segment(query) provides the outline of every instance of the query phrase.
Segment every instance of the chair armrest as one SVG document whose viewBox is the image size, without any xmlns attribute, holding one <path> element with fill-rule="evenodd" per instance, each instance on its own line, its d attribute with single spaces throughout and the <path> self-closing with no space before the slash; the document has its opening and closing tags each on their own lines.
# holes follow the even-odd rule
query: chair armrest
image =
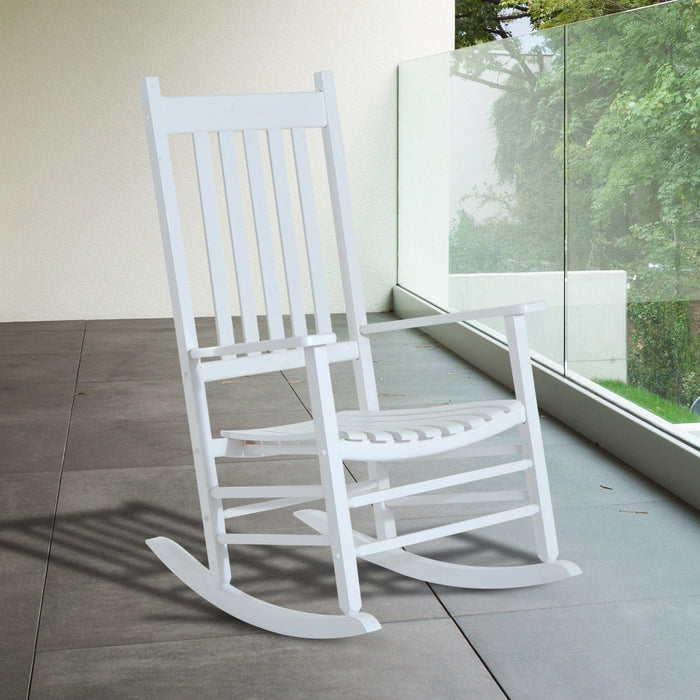
<svg viewBox="0 0 700 700">
<path fill-rule="evenodd" d="M 215 357 L 222 357 L 289 349 L 293 349 L 331 344 L 336 342 L 336 334 L 316 334 L 309 335 L 275 339 L 261 341 L 191 349 L 188 353 L 192 359 Z"/>
<path fill-rule="evenodd" d="M 525 313 L 544 310 L 548 307 L 545 301 L 538 301 L 512 305 L 454 312 L 369 324 L 360 326 L 360 331 L 362 335 L 436 325 L 488 318 L 524 315 Z"/>
</svg>

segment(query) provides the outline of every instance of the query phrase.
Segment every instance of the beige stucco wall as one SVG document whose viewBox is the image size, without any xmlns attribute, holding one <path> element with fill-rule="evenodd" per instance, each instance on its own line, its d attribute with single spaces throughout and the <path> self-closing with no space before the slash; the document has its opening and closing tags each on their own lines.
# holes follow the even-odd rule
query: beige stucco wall
<svg viewBox="0 0 700 700">
<path fill-rule="evenodd" d="M 165 94 L 254 92 L 313 89 L 312 73 L 325 68 L 334 71 L 342 116 L 368 308 L 386 309 L 396 274 L 396 66 L 401 61 L 453 48 L 453 0 L 168 0 L 59 0 L 4 0 L 0 5 L 0 82 L 3 94 L 0 109 L 0 321 L 88 318 L 154 317 L 171 314 L 137 88 L 138 77 L 158 74 Z"/>
</svg>

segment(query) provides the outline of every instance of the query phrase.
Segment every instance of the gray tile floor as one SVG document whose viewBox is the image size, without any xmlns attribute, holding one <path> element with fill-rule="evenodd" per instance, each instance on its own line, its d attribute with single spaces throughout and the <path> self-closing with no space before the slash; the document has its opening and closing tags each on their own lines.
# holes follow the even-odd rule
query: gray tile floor
<svg viewBox="0 0 700 700">
<path fill-rule="evenodd" d="M 170 320 L 0 324 L 0 698 L 556 698 L 696 698 L 700 682 L 700 533 L 698 514 L 599 449 L 546 416 L 543 424 L 562 555 L 583 567 L 583 576 L 543 587 L 493 592 L 448 589 L 405 579 L 367 564 L 361 566 L 364 606 L 384 623 L 381 632 L 349 640 L 317 642 L 273 636 L 222 615 L 192 594 L 159 564 L 143 542 L 150 535 L 172 536 L 198 556 L 203 555 L 184 409 Z M 381 400 L 385 407 L 507 395 L 505 390 L 421 334 L 403 331 L 374 341 Z M 330 566 L 322 550 L 275 550 L 247 547 L 235 551 L 236 583 L 274 602 L 326 611 L 335 609 Z M 272 406 L 276 422 L 305 419 L 308 401 L 302 372 L 270 375 L 257 385 L 246 379 L 211 387 L 215 429 L 260 424 L 262 413 Z M 455 560 L 501 563 L 525 561 L 532 546 L 523 524 L 513 524 L 420 547 L 422 551 Z M 302 484 L 312 477 L 316 466 L 306 458 L 220 465 L 223 476 L 259 484 L 283 477 Z M 348 369 L 340 366 L 335 373 L 339 406 L 353 405 Z M 300 528 L 298 521 L 281 511 L 261 520 L 260 527 Z M 441 464 L 412 464 L 408 472 L 439 470 Z M 348 478 L 362 476 L 360 465 L 348 464 Z M 404 513 L 402 525 L 427 513 Z M 211 338 L 212 326 L 204 321 L 200 331 Z M 408 476 L 397 468 L 397 481 Z"/>
</svg>

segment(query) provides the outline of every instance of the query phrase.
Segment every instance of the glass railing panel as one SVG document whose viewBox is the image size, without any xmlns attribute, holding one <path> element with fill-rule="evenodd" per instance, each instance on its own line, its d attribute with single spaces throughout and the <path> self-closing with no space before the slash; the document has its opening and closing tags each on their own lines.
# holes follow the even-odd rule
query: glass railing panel
<svg viewBox="0 0 700 700">
<path fill-rule="evenodd" d="M 567 26 L 566 61 L 566 95 L 567 137 L 566 155 L 567 233 L 567 369 L 571 377 L 584 377 L 644 407 L 654 415 L 678 425 L 694 421 L 690 407 L 700 395 L 700 201 L 700 125 L 700 36 L 697 31 L 700 9 L 693 0 L 676 2 Z M 579 360 L 591 339 L 585 327 L 590 318 L 597 319 L 596 361 L 588 363 Z"/>
<path fill-rule="evenodd" d="M 469 47 L 452 53 L 450 72 L 450 174 L 449 307 L 462 309 L 540 299 L 548 301 L 549 310 L 529 317 L 528 326 L 532 348 L 541 356 L 561 367 L 563 363 L 564 249 L 562 233 L 564 221 L 564 112 L 564 29 L 555 29 L 533 35 Z M 491 330 L 503 331 L 500 318 L 486 323 Z"/>
<path fill-rule="evenodd" d="M 688 441 L 700 443 L 700 119 L 700 35 L 697 30 L 700 8 L 696 0 L 675 1 L 405 63 L 399 68 L 399 284 L 443 309 L 463 309 L 545 298 L 550 310 L 527 319 L 531 340 L 537 359 L 630 411 Z M 503 328 L 495 321 L 480 326 L 498 338 Z"/>
<path fill-rule="evenodd" d="M 463 309 L 545 299 L 550 309 L 528 319 L 532 346 L 540 356 L 561 367 L 564 361 L 564 197 L 563 28 L 522 38 L 481 45 L 401 64 L 399 77 L 399 284 L 445 309 Z M 503 330 L 500 319 L 485 322 L 486 330 L 498 336 Z"/>
<path fill-rule="evenodd" d="M 399 230 L 398 282 L 407 289 L 443 308 L 448 308 L 449 243 L 448 236 L 450 221 L 450 153 L 453 145 L 450 139 L 450 106 L 449 95 L 451 54 L 442 54 L 403 63 L 399 67 L 399 120 L 398 124 L 399 152 L 398 164 Z"/>
</svg>

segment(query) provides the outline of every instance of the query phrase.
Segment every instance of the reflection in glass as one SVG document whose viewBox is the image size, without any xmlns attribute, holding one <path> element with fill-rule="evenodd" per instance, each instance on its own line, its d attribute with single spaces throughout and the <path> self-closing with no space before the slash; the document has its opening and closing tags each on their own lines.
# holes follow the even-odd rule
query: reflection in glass
<svg viewBox="0 0 700 700">
<path fill-rule="evenodd" d="M 550 360 L 563 365 L 564 248 L 562 235 L 564 215 L 563 158 L 564 118 L 563 29 L 555 29 L 525 37 L 490 43 L 455 51 L 452 55 L 450 87 L 451 149 L 450 156 L 451 216 L 449 260 L 451 308 L 467 308 L 546 298 L 550 310 L 528 319 L 533 349 Z"/>
</svg>

